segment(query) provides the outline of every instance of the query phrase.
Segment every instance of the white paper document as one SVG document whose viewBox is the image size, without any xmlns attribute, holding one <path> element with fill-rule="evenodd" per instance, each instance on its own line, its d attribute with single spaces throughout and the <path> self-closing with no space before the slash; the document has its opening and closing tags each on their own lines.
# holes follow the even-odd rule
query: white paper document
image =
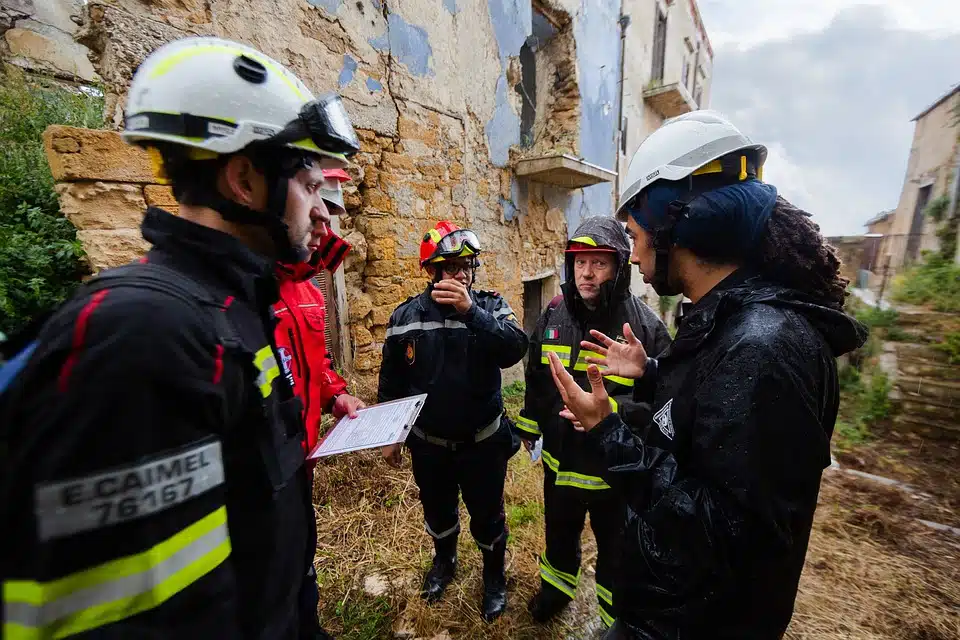
<svg viewBox="0 0 960 640">
<path fill-rule="evenodd" d="M 421 410 L 427 394 L 421 394 L 371 406 L 357 411 L 357 418 L 344 417 L 331 429 L 309 454 L 307 458 L 312 459 L 403 442 L 408 435 Z"/>
</svg>

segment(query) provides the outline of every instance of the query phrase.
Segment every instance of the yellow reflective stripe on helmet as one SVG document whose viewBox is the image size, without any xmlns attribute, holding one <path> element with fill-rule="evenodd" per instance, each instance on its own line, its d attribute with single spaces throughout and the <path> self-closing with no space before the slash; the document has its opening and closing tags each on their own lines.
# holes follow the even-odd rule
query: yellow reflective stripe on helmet
<svg viewBox="0 0 960 640">
<path fill-rule="evenodd" d="M 157 607 L 216 568 L 230 555 L 231 549 L 227 527 L 226 507 L 221 507 L 176 534 L 141 553 L 102 564 L 47 583 L 28 581 L 8 581 L 3 584 L 4 625 L 2 637 L 12 639 L 65 637 L 100 627 Z"/>
<path fill-rule="evenodd" d="M 550 470 L 556 473 L 558 469 L 558 461 L 544 448 L 541 453 L 543 459 L 545 464 Z"/>
<path fill-rule="evenodd" d="M 554 352 L 565 366 L 569 366 L 571 358 L 571 350 L 572 352 L 571 346 L 545 344 L 541 344 L 541 364 L 549 364 L 549 360 L 546 354 L 548 352 Z"/>
<path fill-rule="evenodd" d="M 279 366 L 270 346 L 268 345 L 255 352 L 254 360 L 254 364 L 260 372 L 257 377 L 257 383 L 264 398 L 267 397 L 272 393 L 272 383 L 280 374 Z"/>
<path fill-rule="evenodd" d="M 521 416 L 519 416 L 516 423 L 517 427 L 526 432 L 536 435 L 541 435 L 541 431 L 537 422 Z"/>
<path fill-rule="evenodd" d="M 612 606 L 613 604 L 613 596 L 611 591 L 604 587 L 599 583 L 595 583 L 596 592 L 598 596 L 598 598 Z"/>
<path fill-rule="evenodd" d="M 604 490 L 611 488 L 602 478 L 568 471 L 557 471 L 556 486 L 567 486 L 589 490 Z"/>
<path fill-rule="evenodd" d="M 302 100 L 306 103 L 307 97 L 298 86 L 288 76 L 286 72 L 264 56 L 249 50 L 217 44 L 209 44 L 186 48 L 170 55 L 158 63 L 151 73 L 149 77 L 155 79 L 167 74 L 178 64 L 196 56 L 211 53 L 225 53 L 240 56 L 247 56 L 259 62 L 271 71 L 279 76 L 282 81 Z"/>
<path fill-rule="evenodd" d="M 588 236 L 582 236 L 574 238 L 569 242 L 576 242 L 584 244 L 591 246 L 597 247 L 598 245 L 594 239 Z"/>
</svg>

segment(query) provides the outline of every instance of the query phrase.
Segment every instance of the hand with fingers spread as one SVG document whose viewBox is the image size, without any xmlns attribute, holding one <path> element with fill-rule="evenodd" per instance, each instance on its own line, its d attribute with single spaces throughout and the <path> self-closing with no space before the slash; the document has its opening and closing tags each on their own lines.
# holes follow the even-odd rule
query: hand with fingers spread
<svg viewBox="0 0 960 640">
<path fill-rule="evenodd" d="M 459 314 L 463 314 L 467 313 L 473 304 L 467 288 L 464 284 L 455 279 L 446 279 L 434 284 L 431 294 L 431 298 L 439 304 L 448 304 L 453 306 Z"/>
<path fill-rule="evenodd" d="M 552 376 L 564 402 L 565 408 L 559 415 L 572 421 L 579 422 L 581 431 L 589 431 L 610 414 L 612 410 L 599 368 L 594 364 L 588 365 L 587 374 L 591 388 L 591 392 L 584 391 L 565 368 L 555 353 L 548 352 Z"/>
<path fill-rule="evenodd" d="M 618 342 L 598 331 L 590 330 L 591 335 L 601 344 L 599 345 L 586 341 L 581 341 L 581 348 L 599 354 L 600 357 L 586 357 L 586 363 L 599 365 L 605 367 L 603 374 L 635 379 L 642 377 L 646 367 L 648 356 L 642 344 L 633 332 L 628 322 L 623 325 L 624 343 Z"/>
</svg>

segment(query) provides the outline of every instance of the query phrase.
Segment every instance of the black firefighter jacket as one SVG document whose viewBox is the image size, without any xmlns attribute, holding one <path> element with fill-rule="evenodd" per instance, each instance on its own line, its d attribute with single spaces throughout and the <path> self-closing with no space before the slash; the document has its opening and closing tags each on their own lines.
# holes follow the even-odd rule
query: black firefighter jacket
<svg viewBox="0 0 960 640">
<path fill-rule="evenodd" d="M 516 425 L 518 436 L 533 441 L 543 434 L 542 454 L 545 465 L 557 474 L 556 485 L 589 490 L 609 488 L 602 478 L 606 468 L 604 452 L 587 434 L 574 429 L 571 423 L 558 415 L 563 408 L 563 402 L 552 378 L 547 352 L 554 351 L 581 387 L 589 390 L 586 357 L 596 355 L 580 348 L 581 340 L 595 341 L 588 331 L 595 329 L 615 339 L 621 337 L 624 323 L 629 323 L 636 336 L 651 353 L 659 353 L 670 344 L 670 336 L 664 324 L 651 309 L 638 298 L 624 291 L 596 311 L 589 311 L 583 304 L 571 279 L 562 286 L 563 298 L 552 302 L 541 316 L 532 335 L 525 374 L 526 386 L 524 407 Z M 607 375 L 604 384 L 619 413 L 627 423 L 640 427 L 649 422 L 651 415 L 649 403 L 634 400 L 634 380 Z"/>
<path fill-rule="evenodd" d="M 141 229 L 152 246 L 145 265 L 132 266 L 162 275 L 164 267 L 199 284 L 216 304 L 208 310 L 168 292 L 125 284 L 79 293 L 56 311 L 41 333 L 36 351 L 17 383 L 19 391 L 3 407 L 4 461 L 2 475 L 4 637 L 65 637 L 91 630 L 106 638 L 296 638 L 298 630 L 298 594 L 315 550 L 315 522 L 303 463 L 300 406 L 276 363 L 271 306 L 278 299 L 272 264 L 227 235 L 156 209 L 149 209 Z M 221 314 L 228 324 L 218 324 L 213 314 Z"/>
<path fill-rule="evenodd" d="M 864 344 L 867 330 L 847 315 L 742 271 L 730 276 L 696 304 L 684 318 L 673 344 L 647 370 L 655 378 L 654 417 L 644 437 L 639 437 L 614 413 L 589 433 L 604 448 L 607 459 L 606 481 L 626 495 L 628 507 L 622 571 L 615 586 L 618 624 L 627 628 L 631 637 L 644 639 L 685 638 L 779 639 L 790 620 L 817 501 L 822 470 L 830 464 L 829 443 L 837 415 L 839 396 L 835 358 Z"/>
<path fill-rule="evenodd" d="M 508 303 L 496 292 L 469 290 L 474 303 L 466 314 L 458 314 L 451 305 L 437 305 L 430 296 L 431 284 L 426 291 L 405 301 L 392 314 L 387 329 L 379 380 L 378 402 L 424 393 L 429 394 L 415 424 L 428 435 L 454 441 L 467 441 L 502 414 L 501 369 L 512 366 L 521 360 L 526 352 L 528 341 Z"/>
</svg>

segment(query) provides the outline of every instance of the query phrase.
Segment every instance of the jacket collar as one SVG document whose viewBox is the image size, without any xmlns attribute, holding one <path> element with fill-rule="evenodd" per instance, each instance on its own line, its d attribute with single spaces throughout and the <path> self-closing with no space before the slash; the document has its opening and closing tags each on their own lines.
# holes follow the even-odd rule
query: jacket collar
<svg viewBox="0 0 960 640">
<path fill-rule="evenodd" d="M 274 262 L 267 257 L 254 252 L 236 238 L 228 234 L 187 220 L 155 207 L 149 207 L 140 228 L 144 238 L 154 246 L 150 253 L 158 252 L 188 272 L 203 274 L 221 283 L 237 297 L 255 303 L 271 304 L 278 298 L 276 281 L 273 271 Z"/>
<path fill-rule="evenodd" d="M 728 276 L 696 303 L 684 303 L 682 319 L 676 336 L 667 353 L 682 352 L 693 350 L 703 343 L 716 327 L 718 315 L 729 305 L 731 294 L 745 287 L 756 286 L 761 280 L 751 269 L 741 268 Z"/>
</svg>

